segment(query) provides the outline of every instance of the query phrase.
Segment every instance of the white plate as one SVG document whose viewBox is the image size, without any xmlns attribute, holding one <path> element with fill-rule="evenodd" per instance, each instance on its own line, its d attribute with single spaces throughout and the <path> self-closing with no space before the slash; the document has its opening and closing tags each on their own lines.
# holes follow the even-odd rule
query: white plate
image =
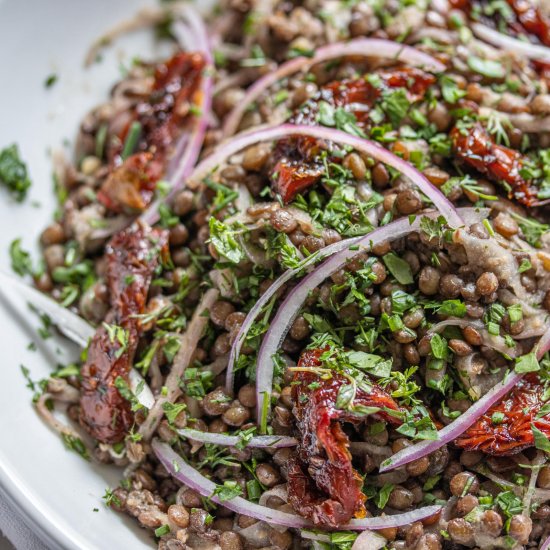
<svg viewBox="0 0 550 550">
<path fill-rule="evenodd" d="M 153 3 L 147 0 L 0 0 L 0 149 L 15 141 L 19 145 L 23 159 L 28 163 L 33 184 L 29 197 L 23 205 L 16 203 L 0 188 L 0 269 L 9 272 L 8 245 L 15 237 L 23 237 L 23 246 L 37 253 L 36 242 L 41 230 L 50 220 L 55 207 L 48 150 L 74 138 L 79 121 L 89 108 L 106 98 L 110 87 L 120 75 L 120 62 L 129 62 L 135 54 L 145 58 L 154 57 L 154 46 L 150 33 L 140 32 L 122 38 L 104 52 L 103 61 L 88 70 L 83 69 L 83 58 L 90 43 L 113 24 L 131 15 L 141 6 Z M 66 450 L 59 437 L 48 429 L 36 414 L 31 404 L 32 393 L 27 387 L 20 369 L 21 363 L 29 368 L 33 381 L 46 377 L 57 362 L 67 362 L 69 348 L 65 342 L 42 341 L 28 326 L 29 313 L 22 321 L 0 301 L 0 347 L 2 351 L 0 391 L 0 488 L 51 548 L 84 549 L 142 549 L 156 546 L 152 537 L 129 519 L 106 508 L 101 498 L 107 486 L 114 486 L 121 472 L 106 467 L 92 466 L 76 454 Z M 45 79 L 53 72 L 59 76 L 58 82 L 48 90 L 44 85 Z M 40 348 L 34 352 L 25 349 L 32 339 Z M 31 201 L 39 201 L 40 207 L 32 206 Z"/>
</svg>

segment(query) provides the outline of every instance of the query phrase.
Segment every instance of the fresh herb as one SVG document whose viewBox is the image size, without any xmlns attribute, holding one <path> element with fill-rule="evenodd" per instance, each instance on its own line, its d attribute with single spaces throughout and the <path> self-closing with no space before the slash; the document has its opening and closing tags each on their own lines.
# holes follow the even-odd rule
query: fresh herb
<svg viewBox="0 0 550 550">
<path fill-rule="evenodd" d="M 429 302 L 424 304 L 424 308 L 429 309 L 434 309 L 436 313 L 446 316 L 463 317 L 466 315 L 466 307 L 465 303 L 458 299 L 452 299 L 450 300 L 445 300 L 441 302 Z"/>
<path fill-rule="evenodd" d="M 17 201 L 21 202 L 26 198 L 27 192 L 31 185 L 31 182 L 28 176 L 27 168 L 24 162 L 20 158 L 17 144 L 13 144 L 0 151 L 0 182 L 5 185 Z"/>
<path fill-rule="evenodd" d="M 183 382 L 181 386 L 189 397 L 201 398 L 205 396 L 207 392 L 211 389 L 214 376 L 211 371 L 202 371 L 194 367 L 186 369 Z"/>
<path fill-rule="evenodd" d="M 261 496 L 262 492 L 262 488 L 259 482 L 255 479 L 249 480 L 246 484 L 246 491 L 248 500 L 254 501 L 258 501 Z"/>
<path fill-rule="evenodd" d="M 365 133 L 357 125 L 357 120 L 354 114 L 340 107 L 334 108 L 332 105 L 325 101 L 319 101 L 319 107 L 318 120 L 321 125 L 331 127 L 336 127 L 337 129 L 359 137 L 366 137 Z"/>
<path fill-rule="evenodd" d="M 535 372 L 540 370 L 540 365 L 537 359 L 535 352 L 531 352 L 527 354 L 516 358 L 514 370 L 518 373 L 522 373 Z"/>
<path fill-rule="evenodd" d="M 545 452 L 550 452 L 550 441 L 546 435 L 541 431 L 531 422 L 531 428 L 534 438 L 535 446 L 536 448 Z"/>
<path fill-rule="evenodd" d="M 441 87 L 442 96 L 445 101 L 450 104 L 454 104 L 458 102 L 461 98 L 465 97 L 466 91 L 459 88 L 456 82 L 450 77 L 446 75 L 442 75 L 439 79 L 439 83 Z"/>
<path fill-rule="evenodd" d="M 66 448 L 75 452 L 79 455 L 86 460 L 90 460 L 90 456 L 87 448 L 82 440 L 77 436 L 66 433 L 62 433 L 62 439 Z"/>
<path fill-rule="evenodd" d="M 513 212 L 511 212 L 512 217 L 517 221 L 522 231 L 524 237 L 527 242 L 533 246 L 539 248 L 542 246 L 541 237 L 545 234 L 550 231 L 550 225 L 539 222 L 535 219 L 521 216 Z"/>
<path fill-rule="evenodd" d="M 383 256 L 383 261 L 390 272 L 400 284 L 406 285 L 414 282 L 414 281 L 410 265 L 404 260 L 398 257 L 393 251 Z"/>
<path fill-rule="evenodd" d="M 517 514 L 521 513 L 523 508 L 521 499 L 515 495 L 512 491 L 506 491 L 498 494 L 495 499 L 495 503 L 499 506 L 502 511 L 507 517 L 511 517 Z"/>
<path fill-rule="evenodd" d="M 494 425 L 498 425 L 503 423 L 505 419 L 505 414 L 499 411 L 497 411 L 492 414 L 491 419 L 491 420 Z"/>
<path fill-rule="evenodd" d="M 532 269 L 532 265 L 529 259 L 523 258 L 525 259 L 522 259 L 521 263 L 518 269 L 518 271 L 519 273 L 523 273 Z"/>
<path fill-rule="evenodd" d="M 171 403 L 167 402 L 163 404 L 163 408 L 164 412 L 169 424 L 173 424 L 180 413 L 184 411 L 186 407 L 185 403 Z"/>
<path fill-rule="evenodd" d="M 509 318 L 512 323 L 519 321 L 523 318 L 522 306 L 518 303 L 519 304 L 514 304 L 508 307 L 507 309 Z"/>
<path fill-rule="evenodd" d="M 390 375 L 392 367 L 392 360 L 390 359 L 384 360 L 383 357 L 361 351 L 349 351 L 346 355 L 351 365 L 355 368 L 368 372 L 369 374 L 378 378 L 386 378 Z"/>
<path fill-rule="evenodd" d="M 432 354 L 435 358 L 440 359 L 446 359 L 449 354 L 449 350 L 448 345 L 446 339 L 437 333 L 436 333 L 431 337 L 430 343 Z"/>
<path fill-rule="evenodd" d="M 131 125 L 129 129 L 126 137 L 121 155 L 122 160 L 126 160 L 129 156 L 133 154 L 137 146 L 142 130 L 142 126 L 140 122 L 134 121 Z"/>
<path fill-rule="evenodd" d="M 122 397 L 128 401 L 131 405 L 131 410 L 134 412 L 144 408 L 144 407 L 139 401 L 137 397 L 143 389 L 144 385 L 144 381 L 141 381 L 136 388 L 135 393 L 131 390 L 127 382 L 121 376 L 117 376 L 114 383 L 115 387 L 119 392 Z"/>
<path fill-rule="evenodd" d="M 479 57 L 471 55 L 467 60 L 468 65 L 471 70 L 479 74 L 488 78 L 504 78 L 505 74 L 505 70 L 501 62 L 493 60 L 479 58 Z"/>
<path fill-rule="evenodd" d="M 444 216 L 440 216 L 436 219 L 431 219 L 427 217 L 423 217 L 420 221 L 420 228 L 423 233 L 427 236 L 429 240 L 436 239 L 441 240 L 444 236 L 444 230 L 446 223 Z"/>
<path fill-rule="evenodd" d="M 170 533 L 170 527 L 167 523 L 155 529 L 154 533 L 156 537 L 161 537 Z"/>
<path fill-rule="evenodd" d="M 102 498 L 105 502 L 105 506 L 112 507 L 113 505 L 117 507 L 121 507 L 122 505 L 121 501 L 120 500 L 115 494 L 111 488 L 107 487 L 105 491 L 105 493 Z"/>
<path fill-rule="evenodd" d="M 33 269 L 31 257 L 29 252 L 24 250 L 21 246 L 21 238 L 12 241 L 9 248 L 9 252 L 11 261 L 11 266 L 14 271 L 21 276 L 33 274 Z"/>
<path fill-rule="evenodd" d="M 121 357 L 126 350 L 128 345 L 129 339 L 129 332 L 125 329 L 117 325 L 110 325 L 104 322 L 103 326 L 107 332 L 109 339 L 112 344 L 117 343 L 120 345 L 114 354 L 117 359 Z"/>
<path fill-rule="evenodd" d="M 212 496 L 216 496 L 220 501 L 224 502 L 232 499 L 243 494 L 240 486 L 236 481 L 230 480 L 226 480 L 223 485 L 217 485 L 212 495 Z"/>
<path fill-rule="evenodd" d="M 405 88 L 399 88 L 394 90 L 389 90 L 384 93 L 381 105 L 382 110 L 385 112 L 394 127 L 398 127 L 403 119 L 406 115 L 411 104 L 408 98 Z"/>
<path fill-rule="evenodd" d="M 376 506 L 380 509 L 384 509 L 395 486 L 392 484 L 385 484 L 380 490 L 377 495 L 375 502 Z"/>
<path fill-rule="evenodd" d="M 52 73 L 45 79 L 44 84 L 45 88 L 50 88 L 56 83 L 58 79 L 58 75 L 54 73 Z"/>
<path fill-rule="evenodd" d="M 211 217 L 209 223 L 210 237 L 210 241 L 213 245 L 219 254 L 223 256 L 233 263 L 237 264 L 244 259 L 244 252 L 238 242 L 236 235 L 236 231 L 214 217 Z"/>
</svg>

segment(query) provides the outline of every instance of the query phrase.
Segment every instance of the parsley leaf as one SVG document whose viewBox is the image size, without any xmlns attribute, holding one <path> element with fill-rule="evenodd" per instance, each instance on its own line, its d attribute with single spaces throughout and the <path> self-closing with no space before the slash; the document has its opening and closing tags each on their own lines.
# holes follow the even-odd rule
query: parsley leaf
<svg viewBox="0 0 550 550">
<path fill-rule="evenodd" d="M 376 506 L 380 509 L 384 509 L 395 486 L 392 484 L 385 484 L 379 491 L 375 501 Z"/>
<path fill-rule="evenodd" d="M 479 58 L 479 57 L 472 55 L 468 57 L 467 64 L 471 70 L 488 78 L 503 78 L 505 75 L 505 70 L 501 62 L 493 60 Z"/>
<path fill-rule="evenodd" d="M 173 424 L 180 413 L 186 409 L 185 403 L 171 403 L 167 402 L 163 404 L 163 408 L 164 412 L 169 424 Z"/>
<path fill-rule="evenodd" d="M 210 240 L 217 252 L 233 263 L 237 264 L 244 259 L 244 253 L 236 238 L 236 231 L 215 218 L 211 217 L 209 222 Z"/>
<path fill-rule="evenodd" d="M 11 262 L 11 266 L 14 271 L 21 276 L 28 274 L 32 275 L 33 273 L 32 261 L 29 252 L 21 248 L 21 239 L 15 239 L 10 245 L 9 251 Z"/>
<path fill-rule="evenodd" d="M 240 485 L 236 481 L 230 480 L 226 480 L 223 485 L 218 485 L 215 489 L 212 496 L 216 496 L 220 501 L 227 501 L 232 499 L 243 494 Z"/>
<path fill-rule="evenodd" d="M 383 256 L 383 261 L 390 272 L 400 284 L 404 284 L 404 285 L 413 283 L 414 281 L 410 265 L 404 260 L 398 257 L 393 251 Z"/>
<path fill-rule="evenodd" d="M 542 450 L 546 452 L 550 452 L 550 441 L 546 435 L 541 431 L 531 422 L 531 427 L 534 438 L 535 446 L 537 449 Z"/>
<path fill-rule="evenodd" d="M 31 184 L 25 163 L 20 158 L 17 144 L 13 144 L 0 151 L 0 182 L 6 186 L 18 202 L 23 201 Z"/>
</svg>

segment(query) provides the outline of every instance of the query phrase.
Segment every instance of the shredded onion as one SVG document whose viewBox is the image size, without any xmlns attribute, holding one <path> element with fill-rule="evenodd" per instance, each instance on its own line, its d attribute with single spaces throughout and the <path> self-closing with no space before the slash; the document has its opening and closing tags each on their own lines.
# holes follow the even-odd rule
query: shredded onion
<svg viewBox="0 0 550 550">
<path fill-rule="evenodd" d="M 393 59 L 417 66 L 430 68 L 435 71 L 440 72 L 444 70 L 445 66 L 429 55 L 404 44 L 382 39 L 359 38 L 346 43 L 340 42 L 318 48 L 314 56 L 310 58 L 303 56 L 295 58 L 284 63 L 275 70 L 261 78 L 248 88 L 244 98 L 231 112 L 226 118 L 223 129 L 223 136 L 227 137 L 235 133 L 244 114 L 249 107 L 265 91 L 280 80 L 298 72 L 307 70 L 316 64 L 333 59 L 349 56 L 374 57 L 380 57 Z"/>
<path fill-rule="evenodd" d="M 200 115 L 194 116 L 190 132 L 185 132 L 186 135 L 180 138 L 181 143 L 176 148 L 176 154 L 182 155 L 177 160 L 177 168 L 170 178 L 170 189 L 167 196 L 153 202 L 140 217 L 150 225 L 155 224 L 159 219 L 159 207 L 162 202 L 170 203 L 185 184 L 186 179 L 192 171 L 200 155 L 208 125 L 211 111 L 213 91 L 213 56 L 211 50 L 207 31 L 201 18 L 191 5 L 185 4 L 177 8 L 186 19 L 196 42 L 195 47 L 204 55 L 206 66 L 203 72 L 198 98 L 197 106 L 200 111 Z"/>
<path fill-rule="evenodd" d="M 181 341 L 179 349 L 174 359 L 171 371 L 166 380 L 166 395 L 162 395 L 158 396 L 145 421 L 140 427 L 139 432 L 146 441 L 152 436 L 163 416 L 163 405 L 168 402 L 173 402 L 182 392 L 179 383 L 187 367 L 191 361 L 192 356 L 199 342 L 202 337 L 208 321 L 208 317 L 203 316 L 205 312 L 209 312 L 212 306 L 219 296 L 219 292 L 215 289 L 209 289 L 203 296 L 192 317 L 185 332 L 181 337 Z"/>
<path fill-rule="evenodd" d="M 494 404 L 501 400 L 521 379 L 524 375 L 514 372 L 509 372 L 500 383 L 495 386 L 475 403 L 456 420 L 439 431 L 437 440 L 429 441 L 422 441 L 410 447 L 403 449 L 382 463 L 380 472 L 387 471 L 407 464 L 432 453 L 444 445 L 454 440 L 464 433 L 468 428 Z M 536 345 L 536 355 L 539 360 L 550 348 L 550 326 Z"/>
<path fill-rule="evenodd" d="M 307 519 L 297 515 L 273 509 L 250 502 L 238 496 L 230 500 L 220 501 L 217 496 L 213 494 L 216 488 L 216 484 L 204 476 L 189 464 L 167 444 L 155 438 L 152 442 L 152 447 L 157 457 L 170 475 L 202 496 L 207 497 L 213 502 L 239 514 L 254 518 L 271 524 L 300 529 L 315 529 L 314 525 Z M 342 530 L 353 530 L 362 531 L 366 529 L 375 530 L 402 526 L 431 517 L 440 512 L 441 506 L 434 505 L 416 509 L 410 512 L 388 516 L 373 517 L 361 519 L 353 519 L 347 524 L 342 526 Z"/>
<path fill-rule="evenodd" d="M 491 44 L 502 48 L 514 53 L 519 53 L 529 58 L 544 62 L 550 62 L 550 48 L 544 46 L 523 41 L 506 35 L 480 23 L 472 23 L 471 28 L 475 35 L 479 38 Z"/>
<path fill-rule="evenodd" d="M 234 447 L 243 439 L 238 436 L 234 436 L 217 433 L 204 432 L 192 429 L 180 429 L 176 432 L 183 437 L 199 442 L 215 444 L 217 445 Z M 252 448 L 275 448 L 292 447 L 297 445 L 297 441 L 295 438 L 282 436 L 257 436 L 251 438 L 250 441 L 246 442 L 246 446 Z"/>
</svg>

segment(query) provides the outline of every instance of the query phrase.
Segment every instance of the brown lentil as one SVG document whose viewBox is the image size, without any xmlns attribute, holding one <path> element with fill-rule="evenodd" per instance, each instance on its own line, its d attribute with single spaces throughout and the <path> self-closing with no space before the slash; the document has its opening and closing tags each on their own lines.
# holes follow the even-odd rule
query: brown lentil
<svg viewBox="0 0 550 550">
<path fill-rule="evenodd" d="M 223 415 L 223 419 L 227 424 L 231 426 L 238 427 L 248 421 L 250 417 L 250 411 L 237 402 L 237 404 L 233 404 Z"/>
<path fill-rule="evenodd" d="M 414 497 L 413 493 L 409 490 L 399 485 L 397 485 L 392 491 L 389 497 L 387 505 L 398 510 L 405 510 L 411 507 L 414 501 Z"/>
<path fill-rule="evenodd" d="M 498 537 L 500 534 L 503 526 L 503 522 L 501 517 L 496 511 L 492 510 L 486 510 L 482 515 L 480 519 L 483 529 L 483 531 L 493 537 Z"/>
<path fill-rule="evenodd" d="M 226 531 L 220 534 L 219 541 L 219 545 L 222 550 L 243 550 L 244 544 L 241 536 L 237 533 L 230 531 Z"/>
<path fill-rule="evenodd" d="M 456 518 L 449 521 L 447 528 L 447 530 L 452 539 L 455 543 L 467 545 L 468 546 L 474 543 L 474 529 L 472 525 L 468 522 L 462 518 Z"/>
<path fill-rule="evenodd" d="M 298 226 L 298 222 L 294 217 L 287 209 L 282 208 L 272 212 L 270 218 L 271 224 L 276 231 L 285 233 L 289 234 L 293 232 Z"/>
<path fill-rule="evenodd" d="M 430 266 L 426 266 L 421 270 L 418 282 L 419 288 L 422 293 L 426 295 L 433 295 L 437 294 L 440 284 L 441 276 L 438 270 Z"/>
<path fill-rule="evenodd" d="M 205 413 L 211 416 L 218 416 L 228 411 L 231 406 L 231 399 L 222 387 L 218 387 L 203 398 L 203 406 Z"/>
<path fill-rule="evenodd" d="M 483 272 L 479 277 L 476 282 L 476 290 L 483 296 L 487 296 L 491 294 L 497 290 L 499 285 L 498 280 L 495 274 L 491 272 Z"/>
</svg>

